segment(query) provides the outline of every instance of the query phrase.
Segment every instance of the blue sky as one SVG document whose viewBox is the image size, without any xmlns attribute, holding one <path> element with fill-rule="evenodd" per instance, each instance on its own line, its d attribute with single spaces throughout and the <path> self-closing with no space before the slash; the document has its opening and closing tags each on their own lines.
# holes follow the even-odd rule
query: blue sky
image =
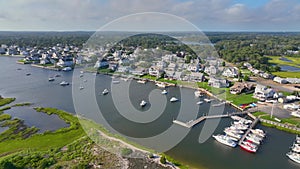
<svg viewBox="0 0 300 169">
<path fill-rule="evenodd" d="M 200 29 L 206 31 L 300 31 L 300 0 L 162 0 L 69 0 L 0 0 L 0 30 L 13 31 L 28 31 L 33 30 L 37 31 L 62 30 L 67 30 L 71 31 L 78 30 L 96 30 L 102 26 L 118 18 L 131 14 L 143 12 L 159 12 L 171 14 L 186 19 L 195 25 Z"/>
</svg>

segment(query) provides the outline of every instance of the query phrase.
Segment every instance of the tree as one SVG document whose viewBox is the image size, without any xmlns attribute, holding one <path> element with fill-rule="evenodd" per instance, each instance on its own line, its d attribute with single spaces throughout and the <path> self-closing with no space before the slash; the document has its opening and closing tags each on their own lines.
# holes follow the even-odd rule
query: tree
<svg viewBox="0 0 300 169">
<path fill-rule="evenodd" d="M 163 154 L 160 159 L 160 161 L 162 164 L 166 164 L 166 158 Z"/>
<path fill-rule="evenodd" d="M 245 75 L 243 78 L 244 81 L 249 81 L 250 79 L 248 75 Z"/>
<path fill-rule="evenodd" d="M 222 64 L 223 68 L 226 64 L 225 61 L 223 61 Z"/>
</svg>

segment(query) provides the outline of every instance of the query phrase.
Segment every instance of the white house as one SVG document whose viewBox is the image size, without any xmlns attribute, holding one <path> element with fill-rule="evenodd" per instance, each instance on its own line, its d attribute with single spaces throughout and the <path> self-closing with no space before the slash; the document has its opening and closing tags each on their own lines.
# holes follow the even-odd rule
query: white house
<svg viewBox="0 0 300 169">
<path fill-rule="evenodd" d="M 160 69 L 154 67 L 150 67 L 148 71 L 149 75 L 159 77 L 162 75 L 163 71 Z"/>
<path fill-rule="evenodd" d="M 226 68 L 223 72 L 222 75 L 226 77 L 234 77 L 238 76 L 238 72 L 236 68 L 230 67 Z"/>
<path fill-rule="evenodd" d="M 272 88 L 269 88 L 263 85 L 257 84 L 256 88 L 255 89 L 254 96 L 257 98 L 261 99 L 265 99 L 270 98 L 274 96 L 275 92 Z"/>
<path fill-rule="evenodd" d="M 189 78 L 191 81 L 195 81 L 200 82 L 204 81 L 204 77 L 203 73 L 197 72 L 191 72 L 191 75 L 190 73 Z"/>
<path fill-rule="evenodd" d="M 103 58 L 103 59 L 98 60 L 95 64 L 94 67 L 95 68 L 104 68 L 109 67 L 109 64 L 107 60 Z"/>
<path fill-rule="evenodd" d="M 227 80 L 225 79 L 223 79 L 212 77 L 211 76 L 208 82 L 208 86 L 209 85 L 216 88 L 220 88 L 229 87 L 229 84 Z"/>
<path fill-rule="evenodd" d="M 272 80 L 274 81 L 281 84 L 285 84 L 289 82 L 284 78 L 278 77 L 276 77 Z"/>
<path fill-rule="evenodd" d="M 214 75 L 217 74 L 217 68 L 214 66 L 208 66 L 210 67 L 205 67 L 205 68 L 204 72 L 210 75 Z"/>
</svg>

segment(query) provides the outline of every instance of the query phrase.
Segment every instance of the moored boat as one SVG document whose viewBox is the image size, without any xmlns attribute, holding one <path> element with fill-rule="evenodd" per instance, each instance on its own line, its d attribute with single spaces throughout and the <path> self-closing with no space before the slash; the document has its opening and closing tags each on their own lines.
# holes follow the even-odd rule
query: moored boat
<svg viewBox="0 0 300 169">
<path fill-rule="evenodd" d="M 65 86 L 70 84 L 66 81 L 62 81 L 60 84 L 61 86 Z"/>
<path fill-rule="evenodd" d="M 197 90 L 194 92 L 195 97 L 202 97 L 203 95 L 203 93 L 201 91 Z"/>
<path fill-rule="evenodd" d="M 300 154 L 293 152 L 288 152 L 286 155 L 288 158 L 297 163 L 300 163 Z"/>
<path fill-rule="evenodd" d="M 235 142 L 227 136 L 225 135 L 213 135 L 212 137 L 214 138 L 219 142 L 225 145 L 232 147 L 236 147 L 237 143 L 236 145 L 236 142 Z"/>
<path fill-rule="evenodd" d="M 109 93 L 108 89 L 104 89 L 102 92 L 102 95 L 105 95 Z"/>
<path fill-rule="evenodd" d="M 195 104 L 199 105 L 203 104 L 203 101 L 199 101 Z"/>
<path fill-rule="evenodd" d="M 179 100 L 175 97 L 172 97 L 170 100 L 170 102 L 175 102 Z"/>
<path fill-rule="evenodd" d="M 166 90 L 164 90 L 160 93 L 164 95 L 168 93 Z"/>
<path fill-rule="evenodd" d="M 202 100 L 206 101 L 204 102 L 210 103 L 211 101 L 211 99 L 206 98 Z"/>
<path fill-rule="evenodd" d="M 147 102 L 143 100 L 142 100 L 140 104 L 141 108 L 142 107 L 146 106 Z"/>
<path fill-rule="evenodd" d="M 257 148 L 252 147 L 244 143 L 243 143 L 241 144 L 240 145 L 241 149 L 242 149 L 248 152 L 252 153 L 256 153 L 257 149 Z"/>
<path fill-rule="evenodd" d="M 56 78 L 50 77 L 49 76 L 48 81 L 54 81 L 55 79 Z"/>
</svg>

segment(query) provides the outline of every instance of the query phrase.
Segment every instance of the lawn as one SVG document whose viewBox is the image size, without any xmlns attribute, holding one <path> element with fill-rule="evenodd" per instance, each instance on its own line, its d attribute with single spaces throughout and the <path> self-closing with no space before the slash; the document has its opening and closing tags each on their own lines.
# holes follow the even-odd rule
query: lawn
<svg viewBox="0 0 300 169">
<path fill-rule="evenodd" d="M 149 75 L 144 75 L 140 77 L 143 78 L 151 80 L 157 80 L 157 77 Z"/>
<path fill-rule="evenodd" d="M 293 78 L 300 78 L 300 72 L 289 72 L 281 71 L 279 72 L 272 72 L 272 74 L 273 74 L 280 77 L 284 78 L 288 77 Z"/>
<path fill-rule="evenodd" d="M 0 96 L 0 107 L 4 105 L 8 104 L 14 101 L 16 99 L 14 98 L 1 98 Z"/>
<path fill-rule="evenodd" d="M 300 57 L 295 57 L 287 56 L 283 57 L 289 60 L 291 60 L 290 62 L 282 60 L 280 60 L 281 56 L 268 56 L 269 61 L 268 62 L 272 64 L 281 65 L 286 65 L 300 68 L 300 64 L 299 66 L 300 61 Z"/>
</svg>

